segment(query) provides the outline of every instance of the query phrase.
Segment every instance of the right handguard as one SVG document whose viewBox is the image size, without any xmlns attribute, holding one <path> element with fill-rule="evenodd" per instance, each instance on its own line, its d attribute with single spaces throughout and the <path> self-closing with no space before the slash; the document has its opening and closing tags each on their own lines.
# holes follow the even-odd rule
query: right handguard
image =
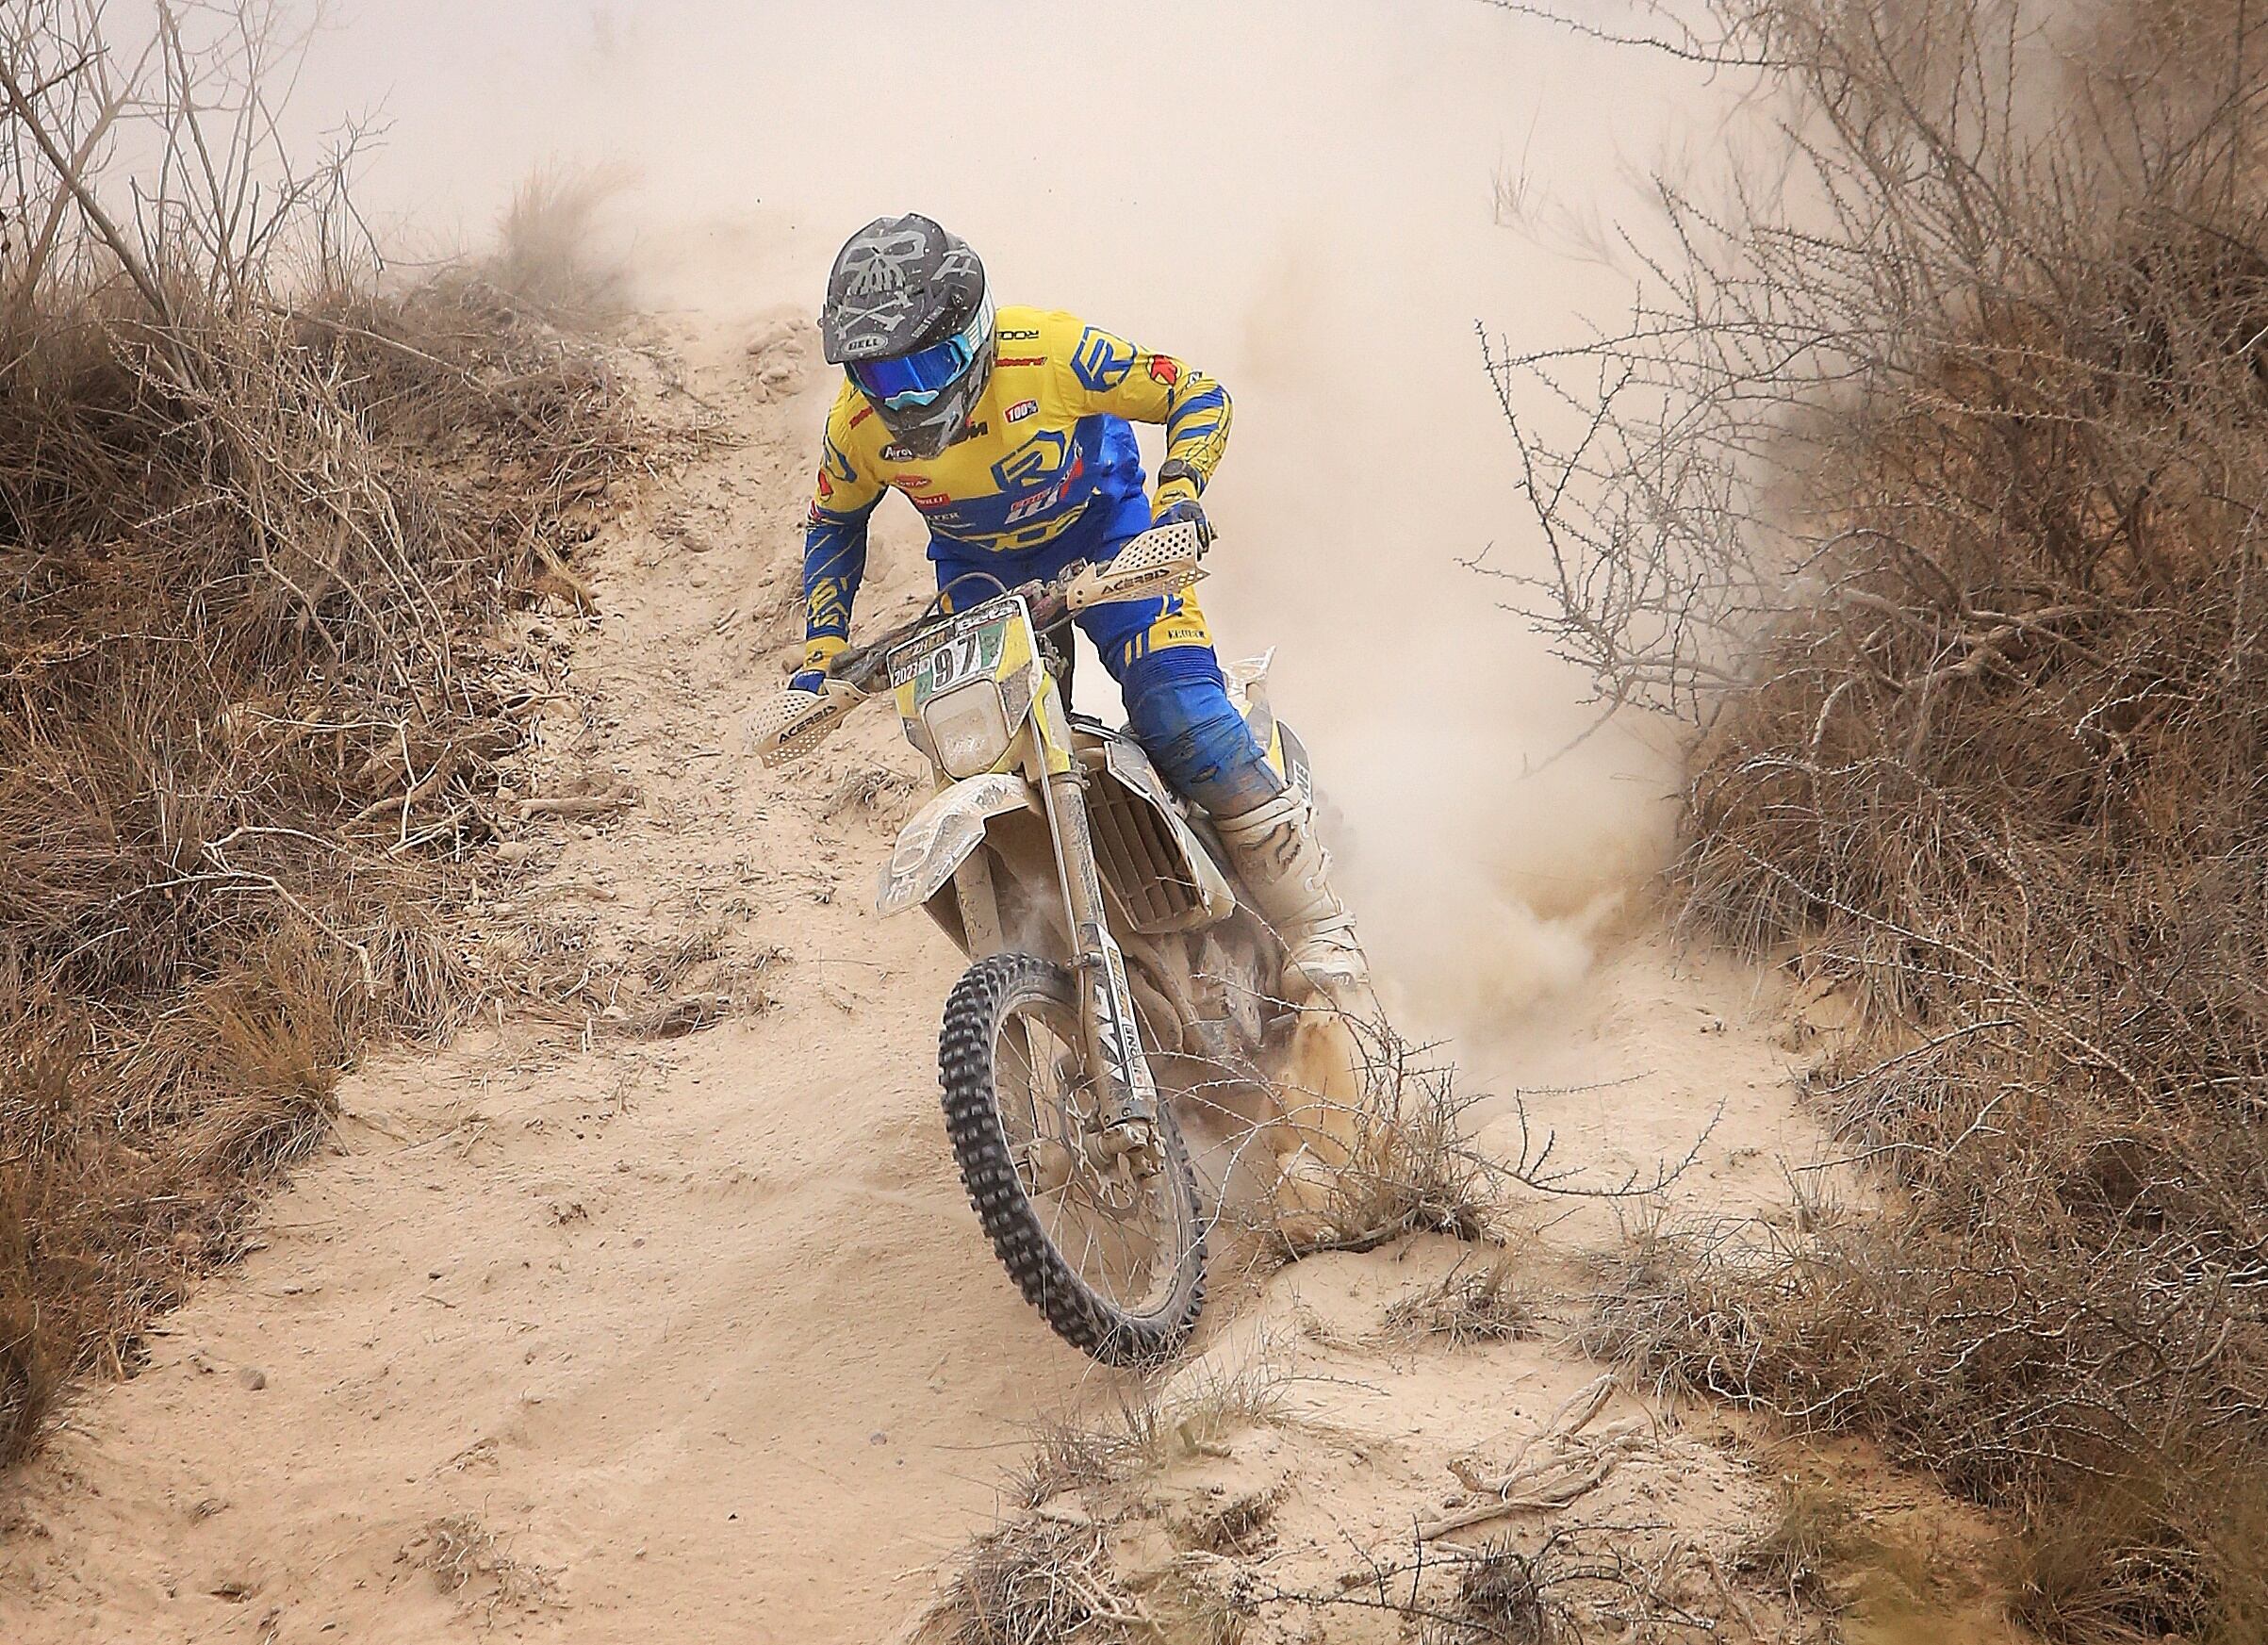
<svg viewBox="0 0 2268 1645">
<path fill-rule="evenodd" d="M 750 743 L 766 767 L 777 767 L 804 757 L 826 740 L 850 711 L 865 699 L 866 693 L 846 682 L 829 678 L 819 693 L 789 691 L 755 709 L 749 731 Z"/>
</svg>

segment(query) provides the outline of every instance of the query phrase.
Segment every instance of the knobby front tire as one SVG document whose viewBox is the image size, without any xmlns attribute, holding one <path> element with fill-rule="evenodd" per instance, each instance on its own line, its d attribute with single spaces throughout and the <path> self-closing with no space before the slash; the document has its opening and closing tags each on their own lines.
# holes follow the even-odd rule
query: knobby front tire
<svg viewBox="0 0 2268 1645">
<path fill-rule="evenodd" d="M 1083 1275 L 1076 1253 L 1060 1245 L 1068 1190 L 1038 1193 L 1017 1168 L 1019 1147 L 1028 1152 L 1032 1138 L 1011 1134 L 1032 1127 L 1007 1124 L 999 1079 L 1024 1066 L 1032 1087 L 1028 1107 L 1041 1108 L 1035 1056 L 1003 1047 L 1003 1033 L 1035 1022 L 1076 1052 L 1076 999 L 1070 973 L 1060 964 L 1027 955 L 1001 953 L 979 961 L 967 971 L 947 1000 L 940 1039 L 941 1089 L 948 1134 L 970 1201 L 999 1258 L 1024 1295 L 1064 1341 L 1107 1365 L 1134 1368 L 1154 1365 L 1179 1351 L 1202 1308 L 1206 1251 L 1193 1170 L 1174 1115 L 1161 1100 L 1156 1123 L 1162 1164 L 1142 1192 L 1151 1211 L 1142 1224 L 1155 1228 L 1148 1291 L 1136 1302 L 1114 1296 Z M 1028 1028 L 1021 1029 L 1027 1048 L 1035 1045 Z"/>
</svg>

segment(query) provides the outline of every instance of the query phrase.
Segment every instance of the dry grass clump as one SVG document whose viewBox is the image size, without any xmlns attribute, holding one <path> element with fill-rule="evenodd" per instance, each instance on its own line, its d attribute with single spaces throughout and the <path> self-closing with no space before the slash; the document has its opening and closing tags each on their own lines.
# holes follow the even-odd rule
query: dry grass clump
<svg viewBox="0 0 2268 1645">
<path fill-rule="evenodd" d="M 1454 1604 L 1436 1622 L 1431 1635 L 1439 1645 L 1540 1645 L 1573 1633 L 1570 1619 L 1546 1597 L 1547 1573 L 1539 1572 L 1537 1561 L 1506 1542 L 1487 1546 L 1467 1564 L 1456 1581 Z"/>
<path fill-rule="evenodd" d="M 606 207 L 632 186 L 632 173 L 617 168 L 539 172 L 524 181 L 515 192 L 501 223 L 500 242 L 485 276 L 556 321 L 583 325 L 619 314 L 629 306 L 631 296 L 628 265 L 616 255 L 607 234 Z"/>
<path fill-rule="evenodd" d="M 1723 211 L 1666 191 L 1682 239 L 1663 266 L 1668 299 L 1627 337 L 1577 354 L 1614 385 L 1575 446 L 1522 438 L 1536 500 L 1557 556 L 1543 616 L 1614 699 L 1674 707 L 1700 724 L 1683 883 L 1692 922 L 1761 949 L 1788 943 L 1865 1003 L 1865 1034 L 1814 1087 L 1833 1121 L 1895 1189 L 1888 1212 L 1733 1262 L 1719 1247 L 1667 1244 L 1646 1254 L 1609 1318 L 1625 1343 L 1703 1384 L 1816 1424 L 1864 1426 L 2030 1526 L 2025 1602 L 2034 1622 L 2092 1637 L 2258 1638 L 2267 1608 L 2259 1543 L 2268 1502 L 2268 659 L 2262 637 L 2268 484 L 2268 43 L 2251 8 L 2220 0 L 2098 4 L 2072 20 L 2014 0 L 1819 8 L 1800 0 L 1728 0 L 1717 34 L 1666 43 L 1753 69 L 1783 117 L 1802 186 L 1765 189 L 1747 173 Z"/>
<path fill-rule="evenodd" d="M 1743 1571 L 1767 1582 L 1797 1602 L 1824 1606 L 1833 1604 L 1832 1583 L 1836 1575 L 1858 1558 L 1859 1517 L 1849 1501 L 1827 1486 L 1793 1475 L 1782 1483 L 1772 1520 L 1743 1548 L 1739 1564 Z"/>
<path fill-rule="evenodd" d="M 249 1195 L 323 1132 L 337 1075 L 372 1032 L 440 1032 L 478 998 L 447 916 L 494 825 L 495 789 L 540 699 L 488 624 L 511 604 L 576 586 L 567 565 L 616 485 L 639 469 L 642 435 L 600 350 L 560 331 L 493 281 L 462 271 L 385 297 L 340 250 L 341 197 L 305 181 L 261 192 L 275 157 L 255 141 L 271 11 L 160 13 L 160 46 L 126 82 L 98 8 L 54 0 L 0 42 L 0 65 L 20 88 L 0 118 L 0 170 L 27 189 L 45 236 L 0 249 L 0 1459 L 20 1452 L 73 1367 L 131 1365 L 135 1329 L 205 1265 L 226 1257 Z M 102 206 L 103 128 L 146 119 L 177 165 L 127 237 Z M 231 143 L 219 121 L 249 107 Z"/>
<path fill-rule="evenodd" d="M 1234 1645 L 1245 1633 L 1250 1608 L 1237 1594 L 1219 1586 L 1227 1559 L 1207 1555 L 1186 1571 L 1175 1565 L 1129 1576 L 1113 1553 L 1113 1522 L 1068 1511 L 1026 1515 L 976 1538 L 938 1593 L 896 1637 L 918 1645 Z"/>
<path fill-rule="evenodd" d="M 427 1570 L 437 1590 L 468 1605 L 477 1600 L 491 1619 L 500 1610 L 526 1613 L 536 1612 L 558 1604 L 558 1587 L 552 1572 L 505 1553 L 495 1532 L 473 1514 L 462 1513 L 438 1517 L 428 1523 L 403 1552 Z"/>
<path fill-rule="evenodd" d="M 1595 1638 L 1690 1642 L 1722 1638 L 1801 1638 L 1807 1632 L 1795 1618 L 1759 1619 L 1730 1591 L 1713 1557 L 1680 1539 L 1651 1561 L 1625 1546 L 1635 1527 L 1563 1525 L 1535 1537 L 1501 1537 L 1470 1545 L 1428 1544 L 1405 1560 L 1369 1556 L 1330 1592 L 1258 1588 L 1252 1600 L 1263 1611 L 1278 1606 L 1309 1612 L 1313 1637 L 1388 1637 L 1417 1641 L 1417 1645 L 1566 1645 Z"/>
<path fill-rule="evenodd" d="M 1537 1313 L 1532 1289 L 1520 1279 L 1510 1252 L 1504 1252 L 1482 1268 L 1469 1271 L 1461 1265 L 1437 1284 L 1400 1298 L 1388 1308 L 1383 1321 L 1389 1328 L 1414 1336 L 1440 1338 L 1455 1348 L 1474 1343 L 1525 1340 L 1537 1334 Z"/>
<path fill-rule="evenodd" d="M 1105 1528 L 1092 1522 L 1031 1514 L 977 1538 L 949 1587 L 933 1637 L 956 1645 L 1047 1645 L 1074 1639 L 1123 1639 L 1152 1633 L 1139 1602 L 1122 1588 L 1110 1563 Z"/>
<path fill-rule="evenodd" d="M 1011 1499 L 1026 1508 L 1039 1508 L 1069 1494 L 1107 1492 L 1195 1458 L 1227 1456 L 1231 1440 L 1249 1429 L 1288 1422 L 1285 1371 L 1264 1340 L 1254 1356 L 1241 1365 L 1226 1366 L 1201 1359 L 1158 1375 L 1151 1383 L 1137 1387 L 1110 1416 L 1096 1423 L 1054 1425 L 1043 1431 L 1009 1488 Z"/>
<path fill-rule="evenodd" d="M 1579 1436 L 1604 1405 L 1614 1378 L 1605 1375 L 1575 1393 L 1513 1455 L 1497 1507 L 1438 1529 L 1421 1525 L 1399 1546 L 1372 1547 L 1335 1527 L 1321 1538 L 1293 1512 L 1304 1503 L 1296 1472 L 1219 1476 L 1218 1462 L 1243 1454 L 1242 1438 L 1258 1424 L 1298 1425 L 1281 1403 L 1282 1373 L 1262 1360 L 1236 1373 L 1198 1364 L 1157 1382 L 1104 1425 L 1051 1431 L 1009 1485 L 1012 1517 L 965 1546 L 928 1601 L 895 1637 L 911 1645 L 1058 1645 L 1086 1639 L 1228 1645 L 1241 1638 L 1390 1638 L 1436 1645 L 1560 1641 L 1604 1637 L 1659 1640 L 1800 1637 L 1800 1630 L 1766 1631 L 1708 1549 L 1682 1535 L 1644 1544 L 1660 1524 L 1566 1524 L 1503 1538 L 1442 1538 L 1514 1510 L 1564 1506 L 1580 1491 L 1557 1491 L 1564 1462 L 1594 1442 Z M 1498 1482 L 1487 1482 L 1475 1494 L 1499 1497 Z"/>
<path fill-rule="evenodd" d="M 1363 1250 L 1407 1233 L 1432 1232 L 1489 1243 L 1497 1240 L 1496 1216 L 1504 1198 L 1504 1179 L 1467 1145 L 1461 1120 L 1473 1099 L 1456 1094 L 1453 1069 L 1421 1069 L 1408 1064 L 1405 1048 L 1395 1043 L 1385 1077 L 1370 1082 L 1384 1097 L 1356 1115 L 1357 1142 L 1352 1164 L 1339 1176 L 1329 1206 L 1329 1223 L 1339 1233 L 1329 1242 L 1337 1248 Z"/>
<path fill-rule="evenodd" d="M 1278 1252 L 1366 1251 L 1411 1234 L 1438 1234 L 1483 1246 L 1501 1247 L 1507 1238 L 1506 1212 L 1520 1192 L 1566 1198 L 1638 1201 L 1658 1193 L 1693 1166 L 1716 1122 L 1712 1119 L 1685 1156 L 1608 1178 L 1559 1159 L 1556 1134 L 1532 1127 L 1524 1102 L 1514 1096 L 1508 1104 L 1519 1132 L 1517 1144 L 1482 1151 L 1471 1142 L 1469 1116 L 1490 1096 L 1460 1086 L 1456 1066 L 1434 1060 L 1435 1047 L 1409 1042 L 1384 1025 L 1335 1010 L 1329 1054 L 1304 1067 L 1298 1059 L 1275 1076 L 1281 1116 L 1261 1129 L 1277 1155 L 1272 1226 L 1264 1230 Z M 1478 1300 L 1487 1311 L 1511 1302 L 1499 1287 Z"/>
<path fill-rule="evenodd" d="M 1175 1526 L 1176 1537 L 1185 1546 L 1207 1555 L 1224 1557 L 1253 1557 L 1265 1552 L 1274 1540 L 1274 1522 L 1289 1489 L 1280 1483 L 1266 1489 L 1217 1494 L 1181 1516 Z"/>
</svg>

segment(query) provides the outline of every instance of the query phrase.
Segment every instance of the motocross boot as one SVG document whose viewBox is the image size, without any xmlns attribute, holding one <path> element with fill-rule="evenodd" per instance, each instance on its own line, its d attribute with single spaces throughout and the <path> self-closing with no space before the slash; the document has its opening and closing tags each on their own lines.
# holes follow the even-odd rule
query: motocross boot
<svg viewBox="0 0 2268 1645">
<path fill-rule="evenodd" d="M 1374 1014 L 1367 960 L 1356 934 L 1354 917 L 1327 881 L 1330 860 L 1316 832 L 1313 806 L 1302 790 L 1292 786 L 1254 809 L 1212 820 L 1242 883 L 1286 946 L 1285 983 L 1295 1005 L 1317 994 L 1333 1005 L 1366 1015 Z"/>
</svg>

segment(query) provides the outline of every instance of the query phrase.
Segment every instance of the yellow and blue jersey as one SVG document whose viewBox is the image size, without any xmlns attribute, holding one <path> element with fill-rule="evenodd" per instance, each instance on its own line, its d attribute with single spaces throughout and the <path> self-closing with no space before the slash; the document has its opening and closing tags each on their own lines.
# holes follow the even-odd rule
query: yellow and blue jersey
<svg viewBox="0 0 2268 1645">
<path fill-rule="evenodd" d="M 1151 514 L 1131 420 L 1165 425 L 1168 462 L 1180 464 L 1158 488 L 1159 506 L 1198 495 L 1225 449 L 1232 409 L 1220 384 L 1170 355 L 1153 353 L 1066 313 L 1011 305 L 997 311 L 995 360 L 988 387 L 971 412 L 969 433 L 936 457 L 917 460 L 893 438 L 860 392 L 846 380 L 829 415 L 805 543 L 806 666 L 821 667 L 847 636 L 852 605 L 865 567 L 868 518 L 889 489 L 903 492 L 929 525 L 933 560 L 981 563 L 991 556 L 1068 558 L 1086 555 L 1146 527 Z"/>
</svg>

